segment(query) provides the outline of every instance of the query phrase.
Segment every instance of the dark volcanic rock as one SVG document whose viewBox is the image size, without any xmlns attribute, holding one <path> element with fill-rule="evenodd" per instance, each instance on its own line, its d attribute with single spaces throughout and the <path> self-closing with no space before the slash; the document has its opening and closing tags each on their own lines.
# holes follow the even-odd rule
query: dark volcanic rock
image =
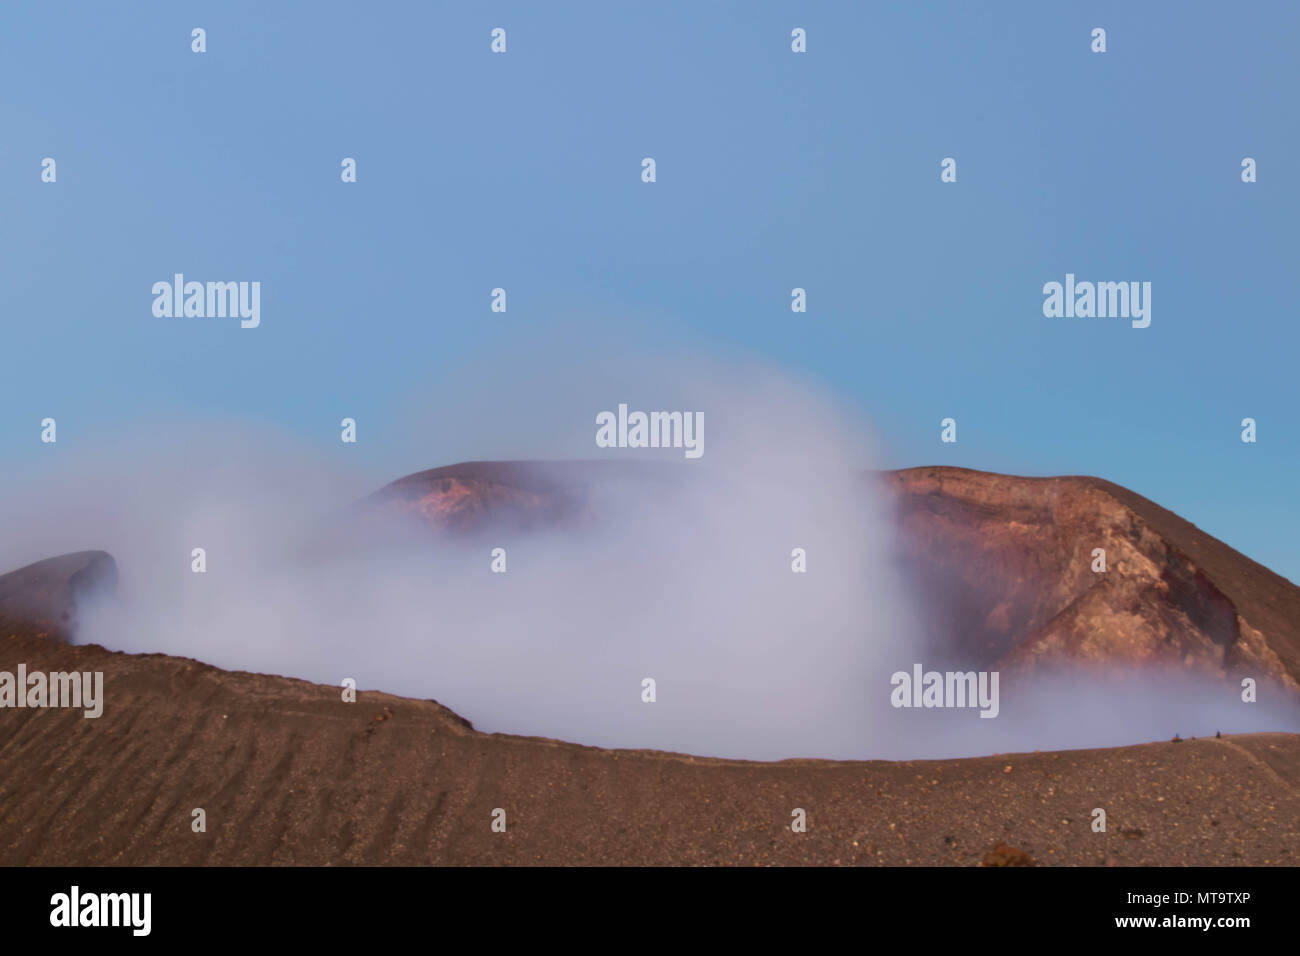
<svg viewBox="0 0 1300 956">
<path fill-rule="evenodd" d="M 103 551 L 83 551 L 50 558 L 0 576 L 0 634 L 21 629 L 65 641 L 70 639 L 76 624 L 78 599 L 117 586 L 117 567 L 112 557 Z"/>
</svg>

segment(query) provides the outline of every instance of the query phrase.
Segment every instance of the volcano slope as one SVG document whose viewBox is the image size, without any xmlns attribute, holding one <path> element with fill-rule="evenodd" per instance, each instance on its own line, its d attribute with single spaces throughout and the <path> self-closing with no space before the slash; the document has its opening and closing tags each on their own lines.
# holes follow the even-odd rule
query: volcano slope
<svg viewBox="0 0 1300 956">
<path fill-rule="evenodd" d="M 356 703 L 343 703 L 338 689 L 275 676 L 226 671 L 175 656 L 123 654 L 64 641 L 78 595 L 90 584 L 112 586 L 111 558 L 92 552 L 60 557 L 0 578 L 0 671 L 103 671 L 105 707 L 98 720 L 71 709 L 0 708 L 0 864 L 495 864 L 1188 865 L 1294 865 L 1300 852 L 1300 734 L 1254 734 L 1151 743 L 1119 748 L 909 762 L 731 761 L 647 751 L 605 750 L 537 738 L 481 733 L 438 703 L 361 690 Z M 883 476 L 896 491 L 906 559 L 951 596 L 935 618 L 965 625 L 956 637 L 995 660 L 1028 667 L 1168 660 L 1226 676 L 1254 668 L 1295 680 L 1295 587 L 1142 498 L 1095 479 L 1016 479 L 950 469 L 920 469 Z M 388 487 L 365 506 L 415 510 L 436 533 L 464 533 L 506 507 L 510 520 L 541 524 L 599 519 L 579 469 L 481 464 L 423 473 Z M 1075 571 L 1095 547 L 1104 547 L 1121 584 L 1101 585 Z M 807 812 L 807 833 L 790 830 L 796 808 Z M 1106 810 L 1107 832 L 1092 832 L 1093 810 Z M 206 832 L 191 829 L 197 808 L 206 813 Z M 506 832 L 491 829 L 496 810 L 505 811 Z M 1180 635 L 1184 620 L 1200 630 Z"/>
</svg>

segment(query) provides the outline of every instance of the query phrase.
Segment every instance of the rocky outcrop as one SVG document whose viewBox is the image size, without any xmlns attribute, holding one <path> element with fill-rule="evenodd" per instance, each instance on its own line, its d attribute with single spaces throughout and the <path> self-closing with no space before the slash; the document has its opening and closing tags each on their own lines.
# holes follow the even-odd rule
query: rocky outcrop
<svg viewBox="0 0 1300 956">
<path fill-rule="evenodd" d="M 46 559 L 0 576 L 0 634 L 21 630 L 64 641 L 70 639 L 76 626 L 78 601 L 102 589 L 111 589 L 117 584 L 117 569 L 113 558 L 104 551 L 83 551 Z"/>
<path fill-rule="evenodd" d="M 1151 664 L 1172 665 L 1218 675 L 1244 675 L 1273 678 L 1296 690 L 1300 683 L 1300 589 L 1160 506 L 1109 482 L 1087 477 L 1023 478 L 939 467 L 904 470 L 884 476 L 896 494 L 905 562 L 925 593 L 935 634 L 975 652 L 990 666 L 1029 669 L 1044 666 L 1128 667 Z"/>
</svg>

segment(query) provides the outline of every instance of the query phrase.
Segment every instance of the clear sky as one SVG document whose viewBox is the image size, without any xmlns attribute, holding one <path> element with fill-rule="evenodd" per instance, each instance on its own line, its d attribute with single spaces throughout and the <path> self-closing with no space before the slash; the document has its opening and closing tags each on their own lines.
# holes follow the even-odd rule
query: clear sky
<svg viewBox="0 0 1300 956">
<path fill-rule="evenodd" d="M 394 413 L 415 385 L 479 366 L 576 311 L 606 321 L 614 356 L 638 345 L 615 327 L 629 315 L 663 341 L 699 354 L 768 360 L 825 386 L 876 422 L 893 467 L 943 463 L 1022 474 L 1096 474 L 1137 490 L 1298 582 L 1297 222 L 1300 170 L 1300 3 L 661 2 L 67 3 L 11 1 L 0 6 L 0 279 L 3 296 L 0 459 L 15 469 L 40 458 L 39 420 L 57 417 L 61 455 L 84 437 L 145 428 L 158 417 L 251 421 L 336 445 L 341 413 L 372 422 Z M 155 318 L 151 286 L 179 271 L 196 280 L 260 280 L 262 326 L 246 331 L 236 321 Z M 1042 286 L 1070 272 L 1086 280 L 1151 282 L 1153 322 L 1044 318 Z M 489 290 L 507 287 L 508 313 L 489 312 Z M 959 442 L 940 444 L 939 421 L 957 418 Z M 791 313 L 790 289 L 807 289 L 808 313 Z M 357 159 L 358 182 L 340 182 L 341 158 Z M 942 158 L 957 159 L 957 183 L 940 183 Z M 490 52 L 492 28 L 507 29 L 507 53 Z M 1242 418 L 1257 419 L 1257 443 L 1240 441 Z M 1258 182 L 1241 182 L 1242 158 L 1257 160 Z M 640 181 L 644 156 L 657 160 L 657 183 Z M 192 28 L 206 29 L 207 53 L 191 52 Z M 1091 52 L 1092 28 L 1107 30 L 1107 52 Z M 793 28 L 807 30 L 807 53 L 791 52 Z M 43 158 L 57 160 L 57 182 L 41 182 Z"/>
</svg>

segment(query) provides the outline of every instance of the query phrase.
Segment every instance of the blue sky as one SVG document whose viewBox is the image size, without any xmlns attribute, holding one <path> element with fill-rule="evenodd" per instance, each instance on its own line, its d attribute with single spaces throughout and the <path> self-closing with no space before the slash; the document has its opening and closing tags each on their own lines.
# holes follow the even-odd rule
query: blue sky
<svg viewBox="0 0 1300 956">
<path fill-rule="evenodd" d="M 394 414 L 418 384 L 482 366 L 576 313 L 596 317 L 612 362 L 653 338 L 702 355 L 766 360 L 823 385 L 872 416 L 894 467 L 944 463 L 1020 474 L 1099 474 L 1156 500 L 1293 580 L 1300 580 L 1295 295 L 1300 5 L 1293 3 L 290 3 L 8 3 L 0 9 L 0 281 L 4 294 L 0 456 L 14 468 L 40 459 L 39 419 L 55 415 L 69 464 L 78 439 L 140 429 L 161 418 L 252 421 L 335 446 L 342 413 L 370 423 Z M 263 325 L 153 317 L 151 285 L 179 270 L 194 280 L 260 280 Z M 1082 279 L 1152 282 L 1152 324 L 1044 318 L 1041 286 L 1070 272 Z M 509 313 L 488 312 L 489 289 L 507 287 Z M 939 421 L 958 419 L 958 444 L 939 443 Z M 340 183 L 339 161 L 357 158 L 358 183 Z M 792 287 L 808 289 L 808 313 L 789 311 Z M 509 52 L 492 55 L 489 32 L 505 27 Z M 658 182 L 640 182 L 641 157 L 657 159 Z M 939 161 L 957 159 L 958 182 L 940 183 Z M 1240 420 L 1257 419 L 1259 442 L 1240 442 Z M 207 53 L 190 52 L 190 29 L 207 29 Z M 1256 158 L 1259 182 L 1241 183 L 1240 161 Z M 1090 52 L 1090 30 L 1107 29 L 1107 53 Z M 808 53 L 790 52 L 792 28 L 807 30 Z M 57 183 L 40 182 L 43 157 L 57 159 Z M 377 476 L 398 464 L 373 448 Z"/>
</svg>

